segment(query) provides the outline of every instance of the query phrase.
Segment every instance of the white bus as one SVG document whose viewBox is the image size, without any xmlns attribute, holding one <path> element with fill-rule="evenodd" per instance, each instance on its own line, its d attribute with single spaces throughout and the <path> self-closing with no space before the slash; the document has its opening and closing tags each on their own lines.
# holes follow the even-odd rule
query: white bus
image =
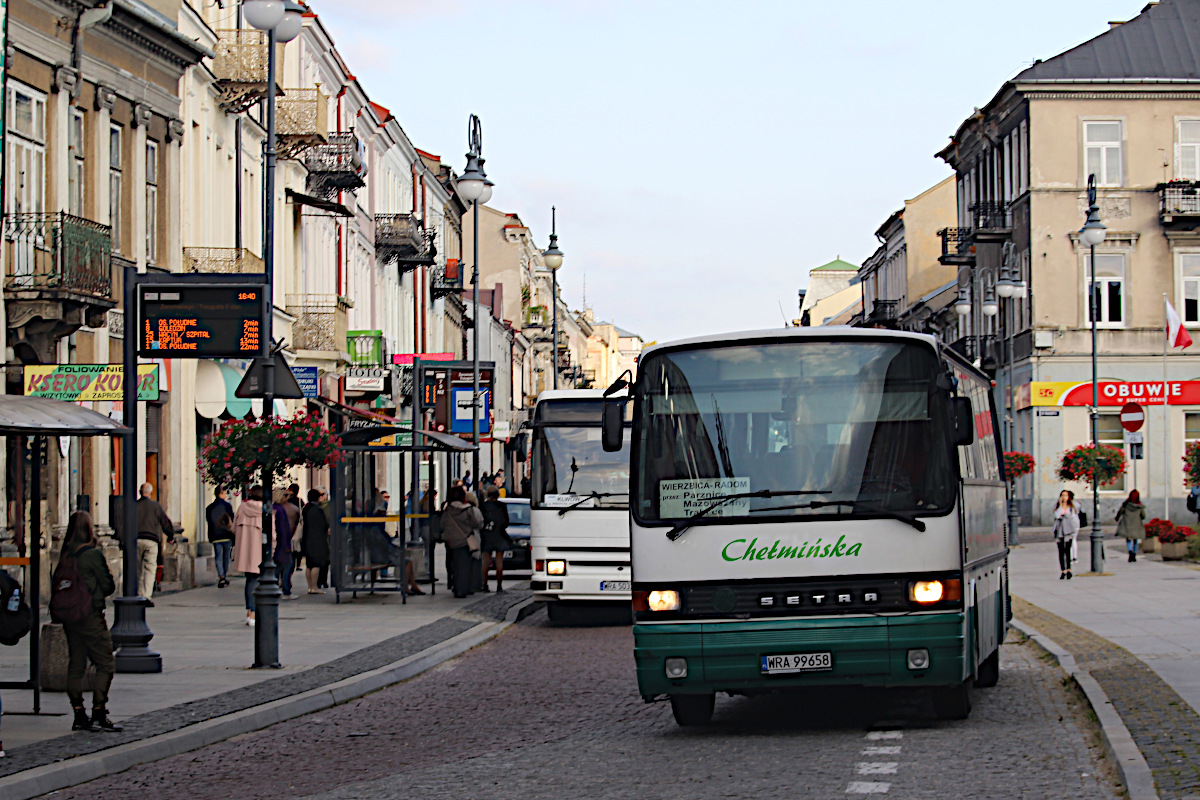
<svg viewBox="0 0 1200 800">
<path fill-rule="evenodd" d="M 646 701 L 669 699 L 679 725 L 704 724 L 713 714 L 715 693 L 752 694 L 790 687 L 847 686 L 928 687 L 938 716 L 961 719 L 969 714 L 971 686 L 994 686 L 999 676 L 999 647 L 1008 627 L 1006 494 L 989 379 L 930 336 L 880 330 L 819 327 L 705 338 L 654 347 L 643 352 L 634 386 L 630 495 L 635 655 L 640 693 Z M 604 410 L 604 447 L 620 447 L 625 400 L 609 399 Z"/>
<path fill-rule="evenodd" d="M 594 612 L 623 608 L 627 618 L 631 596 L 631 579 L 628 512 L 629 452 L 626 444 L 618 452 L 605 452 L 601 440 L 603 390 L 547 390 L 539 395 L 533 419 L 530 549 L 533 561 L 531 587 L 536 598 L 547 601 L 551 620 L 573 622 Z"/>
</svg>

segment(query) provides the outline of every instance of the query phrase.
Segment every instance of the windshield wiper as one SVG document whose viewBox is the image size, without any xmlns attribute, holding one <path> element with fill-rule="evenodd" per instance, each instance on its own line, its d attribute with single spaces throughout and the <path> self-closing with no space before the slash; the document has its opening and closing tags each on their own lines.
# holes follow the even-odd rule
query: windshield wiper
<svg viewBox="0 0 1200 800">
<path fill-rule="evenodd" d="M 691 526 L 693 522 L 707 515 L 712 511 L 734 500 L 752 498 L 771 498 L 775 497 L 829 494 L 830 490 L 795 491 L 760 490 L 751 492 L 737 493 L 725 496 L 673 526 L 666 534 L 667 538 L 672 541 L 676 540 Z"/>
<path fill-rule="evenodd" d="M 615 496 L 627 496 L 629 492 L 592 492 L 576 502 L 558 511 L 558 516 L 563 517 L 569 511 L 579 507 L 591 500 Z"/>
<path fill-rule="evenodd" d="M 781 510 L 804 509 L 811 509 L 838 506 L 849 506 L 853 508 L 859 505 L 859 501 L 851 500 L 817 500 L 801 504 L 754 509 L 750 509 L 752 513 Z M 888 518 L 904 522 L 919 531 L 924 532 L 927 526 L 923 521 L 911 515 L 883 508 L 869 508 L 865 511 Z"/>
</svg>

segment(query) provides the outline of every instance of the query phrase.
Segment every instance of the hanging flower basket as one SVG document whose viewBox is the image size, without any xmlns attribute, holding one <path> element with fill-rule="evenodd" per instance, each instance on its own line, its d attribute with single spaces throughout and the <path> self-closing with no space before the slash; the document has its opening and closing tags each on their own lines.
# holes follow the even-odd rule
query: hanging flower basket
<svg viewBox="0 0 1200 800">
<path fill-rule="evenodd" d="M 1104 486 L 1113 485 L 1126 469 L 1126 459 L 1123 449 L 1102 445 L 1094 446 L 1089 443 L 1066 451 L 1062 454 L 1057 476 L 1064 481 L 1075 481 Z"/>
<path fill-rule="evenodd" d="M 290 468 L 300 466 L 318 467 L 335 465 L 342 460 L 340 437 L 333 433 L 317 418 L 299 412 L 291 419 L 276 418 L 228 421 L 215 431 L 206 436 L 202 444 L 198 464 L 203 480 L 210 485 L 238 488 L 260 483 L 263 466 L 269 466 L 274 479 L 283 479 Z"/>
<path fill-rule="evenodd" d="M 1010 483 L 1021 477 L 1031 473 L 1034 469 L 1035 465 L 1035 461 L 1031 454 L 1014 451 L 1009 451 L 1003 453 L 1005 468 L 1005 473 Z"/>
</svg>

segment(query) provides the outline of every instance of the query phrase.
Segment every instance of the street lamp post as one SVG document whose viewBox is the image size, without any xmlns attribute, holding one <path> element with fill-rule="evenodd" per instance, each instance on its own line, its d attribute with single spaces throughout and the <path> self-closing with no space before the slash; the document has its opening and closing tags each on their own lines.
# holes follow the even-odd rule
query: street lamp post
<svg viewBox="0 0 1200 800">
<path fill-rule="evenodd" d="M 1100 221 L 1095 180 L 1095 175 L 1091 174 L 1088 179 L 1087 196 L 1089 204 L 1086 221 L 1079 233 L 1080 241 L 1090 249 L 1089 264 L 1089 309 L 1091 333 L 1091 377 L 1093 390 L 1090 417 L 1093 452 L 1098 456 L 1098 402 L 1097 327 L 1099 299 L 1096 293 L 1096 277 L 1095 248 L 1105 240 L 1106 226 Z M 1093 573 L 1103 573 L 1103 538 L 1100 527 L 1098 505 L 1098 480 L 1093 475 L 1093 513 L 1090 536 L 1091 548 L 1091 569 Z"/>
<path fill-rule="evenodd" d="M 264 380 L 263 415 L 273 416 L 275 384 L 272 329 L 274 306 L 273 270 L 274 266 L 274 218 L 276 147 L 276 112 L 275 95 L 276 73 L 276 45 L 292 40 L 301 33 L 303 7 L 289 0 L 243 0 L 244 17 L 253 27 L 267 32 L 268 46 L 268 64 L 266 110 L 266 139 L 264 143 L 264 207 L 263 252 L 267 306 L 266 317 L 263 323 L 264 339 L 268 347 L 268 356 L 263 362 Z M 262 470 L 262 553 L 258 580 L 254 591 L 255 605 L 255 668 L 279 668 L 278 606 L 281 592 L 272 550 L 273 496 L 273 475 L 268 456 Z"/>
<path fill-rule="evenodd" d="M 477 487 L 480 474 L 479 455 L 480 426 L 479 417 L 480 405 L 480 368 L 479 345 L 480 314 L 479 293 L 479 205 L 490 200 L 493 184 L 487 177 L 483 167 L 485 160 L 482 156 L 482 138 L 481 123 L 477 115 L 472 114 L 469 119 L 468 132 L 469 151 L 466 155 L 468 166 L 457 182 L 458 192 L 462 198 L 473 205 L 473 256 L 472 277 L 473 299 L 473 333 L 472 354 L 473 384 L 472 407 L 472 441 L 475 446 L 472 456 L 472 475 Z"/>
<path fill-rule="evenodd" d="M 552 205 L 552 230 L 549 240 L 549 247 L 542 255 L 544 265 L 552 271 L 552 357 L 553 373 L 552 388 L 557 389 L 559 376 L 558 349 L 557 302 L 557 272 L 563 261 L 563 254 L 557 246 L 556 223 L 556 207 Z"/>
</svg>

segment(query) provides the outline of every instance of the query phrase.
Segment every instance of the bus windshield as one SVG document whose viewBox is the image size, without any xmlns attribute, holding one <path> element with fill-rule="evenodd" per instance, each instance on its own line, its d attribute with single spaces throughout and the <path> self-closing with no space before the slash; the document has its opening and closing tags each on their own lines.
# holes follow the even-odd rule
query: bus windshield
<svg viewBox="0 0 1200 800">
<path fill-rule="evenodd" d="M 948 392 L 937 387 L 937 375 L 944 370 L 934 349 L 922 343 L 855 339 L 733 345 L 650 354 L 644 361 L 639 379 L 638 480 L 632 502 L 639 520 L 650 522 L 687 519 L 730 495 L 761 491 L 780 493 L 771 497 L 732 499 L 703 515 L 728 522 L 767 518 L 877 516 L 881 513 L 933 515 L 946 513 L 954 506 L 958 477 L 951 443 Z"/>
<path fill-rule="evenodd" d="M 629 498 L 629 449 L 627 443 L 620 452 L 605 452 L 602 447 L 600 427 L 580 427 L 566 425 L 535 428 L 533 448 L 533 480 L 532 505 L 536 508 L 627 509 Z M 598 417 L 598 404 L 594 404 L 594 416 Z"/>
</svg>

